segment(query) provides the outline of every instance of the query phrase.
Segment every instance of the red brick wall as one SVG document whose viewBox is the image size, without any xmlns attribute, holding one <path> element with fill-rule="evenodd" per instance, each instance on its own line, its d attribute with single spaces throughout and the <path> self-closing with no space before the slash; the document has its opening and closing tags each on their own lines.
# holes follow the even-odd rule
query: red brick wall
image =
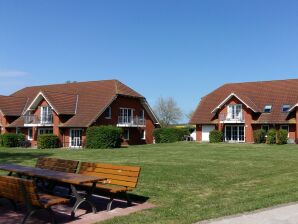
<svg viewBox="0 0 298 224">
<path fill-rule="evenodd" d="M 196 141 L 201 142 L 202 140 L 202 125 L 201 124 L 197 124 L 196 127 Z"/>
<path fill-rule="evenodd" d="M 96 122 L 92 125 L 116 125 L 118 122 L 118 117 L 120 114 L 120 108 L 130 108 L 134 109 L 133 115 L 138 117 L 142 109 L 143 110 L 145 111 L 146 128 L 140 128 L 132 127 L 128 128 L 130 133 L 130 137 L 129 141 L 124 141 L 123 143 L 124 145 L 137 144 L 152 144 L 153 142 L 153 137 L 154 123 L 142 105 L 140 99 L 128 97 L 124 97 L 120 96 L 111 104 L 112 114 L 111 119 L 107 119 L 103 116 L 105 115 L 100 116 Z M 146 133 L 146 140 L 143 140 L 140 138 L 141 130 L 144 129 Z"/>
</svg>

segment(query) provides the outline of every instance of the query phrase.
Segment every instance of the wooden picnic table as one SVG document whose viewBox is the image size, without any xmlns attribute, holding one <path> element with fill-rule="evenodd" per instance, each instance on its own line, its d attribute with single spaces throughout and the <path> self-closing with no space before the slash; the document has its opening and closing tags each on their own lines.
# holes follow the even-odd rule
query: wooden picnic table
<svg viewBox="0 0 298 224">
<path fill-rule="evenodd" d="M 70 185 L 73 194 L 76 200 L 71 212 L 71 217 L 74 217 L 75 213 L 78 208 L 83 202 L 87 202 L 91 207 L 93 212 L 96 213 L 96 208 L 90 200 L 93 192 L 96 186 L 97 182 L 106 180 L 106 178 L 97 177 L 93 176 L 89 176 L 81 174 L 69 173 L 44 169 L 39 168 L 13 164 L 0 164 L 0 170 L 8 171 L 10 176 L 12 172 L 15 173 L 19 176 L 23 175 L 38 178 L 45 179 L 49 181 L 60 182 L 65 183 Z M 88 190 L 86 196 L 79 194 L 76 187 L 79 185 L 85 184 L 88 183 L 92 183 L 92 187 Z"/>
</svg>

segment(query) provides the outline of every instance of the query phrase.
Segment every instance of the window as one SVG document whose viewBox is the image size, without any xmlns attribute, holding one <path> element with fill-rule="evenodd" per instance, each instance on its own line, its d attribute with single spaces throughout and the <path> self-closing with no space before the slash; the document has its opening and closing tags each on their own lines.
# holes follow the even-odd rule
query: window
<svg viewBox="0 0 298 224">
<path fill-rule="evenodd" d="M 272 109 L 272 105 L 265 105 L 264 109 L 264 113 L 270 113 Z"/>
<path fill-rule="evenodd" d="M 289 125 L 281 125 L 280 128 L 281 129 L 285 130 L 289 132 Z"/>
<path fill-rule="evenodd" d="M 39 128 L 38 131 L 38 135 L 45 134 L 53 134 L 53 129 L 51 128 Z"/>
<path fill-rule="evenodd" d="M 124 141 L 125 140 L 129 140 L 129 129 L 124 129 L 123 136 Z"/>
<path fill-rule="evenodd" d="M 133 109 L 129 108 L 120 108 L 120 112 L 119 123 L 125 124 L 129 124 L 133 122 Z"/>
<path fill-rule="evenodd" d="M 227 119 L 230 120 L 242 120 L 242 105 L 240 104 L 237 104 L 233 105 L 228 105 L 228 112 Z"/>
<path fill-rule="evenodd" d="M 51 124 L 53 120 L 52 119 L 52 108 L 48 106 L 44 106 L 42 107 L 41 108 L 41 123 L 44 124 Z"/>
<path fill-rule="evenodd" d="M 267 133 L 269 129 L 269 125 L 262 125 L 261 128 L 262 129 Z"/>
<path fill-rule="evenodd" d="M 141 139 L 144 140 L 146 139 L 146 131 L 145 130 L 141 130 Z"/>
<path fill-rule="evenodd" d="M 290 106 L 291 105 L 286 104 L 284 105 L 282 105 L 282 112 L 286 113 L 289 112 Z"/>
<path fill-rule="evenodd" d="M 105 111 L 104 113 L 104 117 L 107 119 L 111 119 L 112 110 L 111 107 L 108 107 Z"/>
<path fill-rule="evenodd" d="M 33 140 L 33 129 L 32 128 L 28 128 L 28 131 L 27 136 L 28 134 L 27 139 L 29 140 Z"/>
<path fill-rule="evenodd" d="M 16 134 L 20 134 L 21 132 L 21 130 L 18 126 L 16 129 Z"/>
</svg>

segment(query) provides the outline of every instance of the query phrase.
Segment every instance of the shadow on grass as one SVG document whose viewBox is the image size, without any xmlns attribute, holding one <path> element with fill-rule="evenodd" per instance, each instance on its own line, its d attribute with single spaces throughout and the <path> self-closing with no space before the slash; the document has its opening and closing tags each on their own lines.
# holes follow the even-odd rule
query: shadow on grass
<svg viewBox="0 0 298 224">
<path fill-rule="evenodd" d="M 3 163 L 12 164 L 24 163 L 32 161 L 36 159 L 41 156 L 49 156 L 54 155 L 51 153 L 47 153 L 49 152 L 44 153 L 40 153 L 30 152 L 26 153 L 22 152 L 23 153 L 13 152 L 0 152 L 0 164 L 5 164 Z"/>
</svg>

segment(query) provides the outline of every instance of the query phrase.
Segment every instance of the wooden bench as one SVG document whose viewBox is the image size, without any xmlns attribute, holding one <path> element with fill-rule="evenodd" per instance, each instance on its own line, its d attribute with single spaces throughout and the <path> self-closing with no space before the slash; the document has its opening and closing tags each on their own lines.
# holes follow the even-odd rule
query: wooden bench
<svg viewBox="0 0 298 224">
<path fill-rule="evenodd" d="M 140 167 L 134 166 L 124 166 L 109 164 L 94 163 L 82 162 L 80 168 L 79 173 L 85 175 L 95 176 L 100 177 L 108 179 L 102 182 L 96 184 L 96 190 L 106 193 L 110 198 L 109 202 L 107 206 L 107 210 L 110 211 L 112 206 L 112 203 L 115 197 L 120 194 L 124 194 L 127 200 L 127 204 L 130 205 L 131 203 L 129 196 L 127 193 L 128 191 L 132 191 L 137 185 L 141 169 Z"/>
<path fill-rule="evenodd" d="M 35 167 L 44 169 L 48 169 L 50 170 L 63 172 L 72 173 L 76 173 L 78 167 L 79 161 L 72 160 L 68 160 L 56 158 L 46 157 L 39 157 L 37 160 Z"/>
<path fill-rule="evenodd" d="M 40 210 L 46 210 L 49 214 L 51 218 L 51 223 L 56 223 L 55 217 L 53 212 L 50 207 L 54 205 L 68 203 L 69 201 L 68 199 L 52 195 L 42 193 L 38 193 L 36 187 L 35 182 L 32 180 L 23 179 L 11 176 L 0 176 L 0 198 L 5 198 L 12 202 L 16 210 L 16 203 L 20 203 L 25 204 L 26 208 L 26 212 L 25 216 L 22 221 L 22 224 L 26 223 L 27 220 L 36 212 Z"/>
</svg>

